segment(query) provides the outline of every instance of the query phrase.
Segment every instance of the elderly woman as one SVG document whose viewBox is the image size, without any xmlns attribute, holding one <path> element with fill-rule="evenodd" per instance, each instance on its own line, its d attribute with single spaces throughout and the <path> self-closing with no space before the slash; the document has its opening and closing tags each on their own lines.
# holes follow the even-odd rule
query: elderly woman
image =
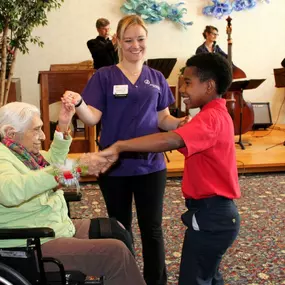
<svg viewBox="0 0 285 285">
<path fill-rule="evenodd" d="M 55 238 L 43 239 L 42 244 L 43 255 L 55 257 L 61 261 L 67 270 L 78 270 L 87 275 L 99 276 L 104 275 L 106 278 L 105 285 L 135 285 L 145 284 L 131 253 L 121 241 L 114 239 L 91 239 L 90 230 L 91 220 L 71 220 L 68 216 L 67 206 L 60 186 L 55 178 L 52 164 L 62 164 L 67 156 L 72 139 L 68 133 L 70 122 L 75 110 L 66 109 L 63 105 L 60 111 L 57 129 L 55 133 L 53 142 L 48 152 L 40 151 L 42 142 L 45 138 L 42 128 L 43 123 L 40 117 L 40 112 L 35 106 L 20 102 L 12 102 L 0 108 L 0 209 L 0 228 L 43 227 L 51 227 L 55 232 Z M 26 245 L 24 240 L 0 240 L 0 247 L 13 247 Z M 106 162 L 104 158 L 95 157 L 90 164 L 97 166 L 99 171 L 100 167 Z"/>
</svg>

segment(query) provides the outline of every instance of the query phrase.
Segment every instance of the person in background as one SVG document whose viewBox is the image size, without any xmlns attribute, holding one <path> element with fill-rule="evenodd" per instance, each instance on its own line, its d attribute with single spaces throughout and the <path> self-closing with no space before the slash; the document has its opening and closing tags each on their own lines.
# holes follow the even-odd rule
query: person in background
<svg viewBox="0 0 285 285">
<path fill-rule="evenodd" d="M 102 122 L 102 131 L 100 139 L 101 150 L 120 140 L 124 140 L 148 134 L 159 133 L 161 129 L 166 131 L 175 129 L 186 122 L 188 118 L 176 118 L 170 115 L 168 106 L 174 102 L 174 97 L 162 73 L 143 64 L 147 46 L 147 39 L 148 31 L 142 19 L 136 15 L 127 15 L 119 21 L 117 29 L 117 39 L 120 61 L 117 65 L 102 68 L 97 71 L 89 81 L 81 97 L 78 93 L 65 92 L 65 104 L 75 104 L 77 116 L 85 123 L 94 126 L 101 118 Z M 163 202 L 166 180 L 166 166 L 163 153 L 152 153 L 131 152 L 122 154 L 118 163 L 106 174 L 99 176 L 99 185 L 105 200 L 109 216 L 114 217 L 125 226 L 127 230 L 131 232 L 132 218 L 132 202 L 134 197 L 137 212 L 137 216 L 142 240 L 142 249 L 144 264 L 144 279 L 148 285 L 167 285 L 164 244 L 162 228 L 162 214 Z"/>
<path fill-rule="evenodd" d="M 187 60 L 186 67 L 184 71 L 184 82 L 180 89 L 187 108 L 201 108 L 200 112 L 189 122 L 177 129 L 166 133 L 154 134 L 128 140 L 121 140 L 99 153 L 99 155 L 108 159 L 110 164 L 101 170 L 104 172 L 116 162 L 121 154 L 131 152 L 139 152 L 143 153 L 167 151 L 177 149 L 185 156 L 185 161 L 182 185 L 182 190 L 187 210 L 181 217 L 186 229 L 182 251 L 179 279 L 179 285 L 223 285 L 224 281 L 219 268 L 223 255 L 232 244 L 238 235 L 240 224 L 239 212 L 233 200 L 241 197 L 238 179 L 235 151 L 234 131 L 232 121 L 226 107 L 226 100 L 220 97 L 226 92 L 232 81 L 232 73 L 230 65 L 227 60 L 218 54 L 212 53 L 203 53 L 194 56 Z"/>
<path fill-rule="evenodd" d="M 113 65 L 118 63 L 117 40 L 116 34 L 110 36 L 109 31 L 110 33 L 110 23 L 107 19 L 103 18 L 99 18 L 96 22 L 96 27 L 99 35 L 94 39 L 89 40 L 87 43 L 88 48 L 92 56 L 93 60 L 94 69 L 98 69 L 104 66 L 108 66 Z M 111 37 L 111 40 L 108 38 Z"/>
<path fill-rule="evenodd" d="M 206 26 L 204 31 L 203 34 L 202 34 L 205 40 L 205 42 L 197 48 L 196 53 L 196 54 L 203 53 L 217 53 L 221 55 L 226 58 L 227 58 L 227 54 L 216 44 L 217 38 L 219 34 L 218 35 L 218 30 L 216 27 L 212 26 L 208 25 L 210 26 Z"/>
<path fill-rule="evenodd" d="M 42 130 L 43 123 L 40 117 L 40 112 L 35 106 L 21 102 L 12 102 L 0 108 L 0 228 L 5 228 L 48 227 L 53 229 L 56 237 L 41 239 L 43 256 L 53 257 L 61 261 L 67 270 L 78 270 L 89 276 L 105 276 L 104 285 L 146 285 L 131 253 L 124 243 L 116 239 L 93 239 L 94 225 L 94 219 L 87 219 L 71 220 L 68 215 L 68 211 L 61 184 L 59 183 L 54 170 L 54 165 L 63 165 L 68 153 L 72 139 L 69 133 L 69 127 L 75 108 L 67 109 L 62 105 L 59 115 L 57 128 L 54 135 L 54 139 L 48 152 L 41 150 L 41 143 L 46 138 Z M 88 171 L 98 174 L 101 168 L 106 164 L 107 160 L 96 155 L 90 156 L 83 156 L 84 165 L 89 166 Z M 26 246 L 26 240 L 0 240 L 0 248 Z"/>
</svg>

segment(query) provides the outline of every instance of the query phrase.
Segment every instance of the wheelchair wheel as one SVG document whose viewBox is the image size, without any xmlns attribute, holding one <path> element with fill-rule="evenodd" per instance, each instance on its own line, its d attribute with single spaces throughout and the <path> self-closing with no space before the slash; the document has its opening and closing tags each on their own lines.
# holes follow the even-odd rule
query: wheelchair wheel
<svg viewBox="0 0 285 285">
<path fill-rule="evenodd" d="M 31 283 L 19 273 L 17 271 L 10 267 L 2 263 L 0 263 L 0 284 L 9 285 L 31 285 Z"/>
</svg>

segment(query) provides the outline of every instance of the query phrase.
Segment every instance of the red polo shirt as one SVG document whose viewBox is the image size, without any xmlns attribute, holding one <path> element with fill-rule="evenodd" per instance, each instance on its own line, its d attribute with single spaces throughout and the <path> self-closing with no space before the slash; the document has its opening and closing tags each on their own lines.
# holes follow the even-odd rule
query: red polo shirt
<svg viewBox="0 0 285 285">
<path fill-rule="evenodd" d="M 174 132 L 181 136 L 187 146 L 179 150 L 185 157 L 185 161 L 182 185 L 182 190 L 185 198 L 190 198 L 199 199 L 218 195 L 233 199 L 240 197 L 240 192 L 238 180 L 236 161 L 233 123 L 226 107 L 226 101 L 220 98 L 212 101 L 205 105 L 199 113 L 188 123 Z"/>
</svg>

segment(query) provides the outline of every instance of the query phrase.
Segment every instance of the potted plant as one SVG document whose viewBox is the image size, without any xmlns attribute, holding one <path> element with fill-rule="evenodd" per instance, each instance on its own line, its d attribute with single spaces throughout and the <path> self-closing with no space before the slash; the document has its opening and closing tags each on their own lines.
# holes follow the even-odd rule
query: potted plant
<svg viewBox="0 0 285 285">
<path fill-rule="evenodd" d="M 32 32 L 35 27 L 47 25 L 47 13 L 53 9 L 59 8 L 64 0 L 5 0 L 0 2 L 0 107 L 6 104 L 8 100 L 8 96 L 13 75 L 17 55 L 18 51 L 24 54 L 29 52 L 28 45 L 30 43 L 36 44 L 42 48 L 43 43 L 38 36 L 33 36 Z"/>
</svg>

